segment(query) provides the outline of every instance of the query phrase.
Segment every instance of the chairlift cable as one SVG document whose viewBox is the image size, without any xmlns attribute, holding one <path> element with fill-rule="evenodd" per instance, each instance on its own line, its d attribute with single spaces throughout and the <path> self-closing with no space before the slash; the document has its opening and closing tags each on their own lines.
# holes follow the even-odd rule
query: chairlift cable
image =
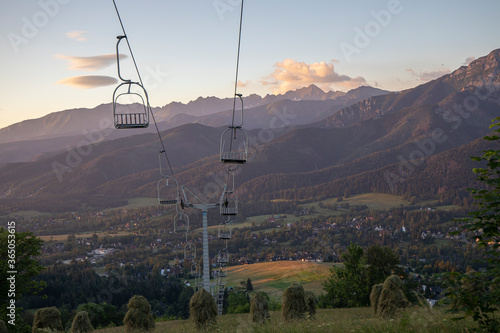
<svg viewBox="0 0 500 333">
<path fill-rule="evenodd" d="M 115 0 L 113 0 L 114 7 L 116 11 L 122 30 L 123 34 L 125 37 L 129 50 L 132 59 L 141 85 L 144 86 L 140 72 L 137 64 L 130 44 L 127 35 L 125 31 L 124 25 L 122 20 L 117 6 Z M 172 177 L 174 177 L 174 173 L 166 151 L 166 149 L 158 127 L 156 120 L 148 101 L 147 108 L 151 115 L 154 122 L 157 133 L 162 147 L 162 152 L 165 152 L 165 156 L 171 173 Z"/>
<path fill-rule="evenodd" d="M 239 32 L 238 42 L 237 55 L 236 71 L 235 78 L 235 84 L 233 100 L 233 106 L 232 123 L 232 127 L 234 127 L 235 113 L 235 109 L 237 93 L 238 79 L 239 64 L 240 56 L 241 35 L 242 30 L 243 4 L 244 0 L 242 0 L 241 3 L 240 19 Z"/>
</svg>

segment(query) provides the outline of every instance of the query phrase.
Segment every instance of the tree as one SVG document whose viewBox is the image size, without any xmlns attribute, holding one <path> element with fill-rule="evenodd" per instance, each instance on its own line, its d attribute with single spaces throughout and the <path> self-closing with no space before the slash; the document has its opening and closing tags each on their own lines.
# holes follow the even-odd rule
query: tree
<svg viewBox="0 0 500 333">
<path fill-rule="evenodd" d="M 367 262 L 367 278 L 370 288 L 376 284 L 384 282 L 392 273 L 404 278 L 406 274 L 400 266 L 400 261 L 398 256 L 388 247 L 381 247 L 377 245 L 368 246 L 366 253 Z"/>
<path fill-rule="evenodd" d="M 36 258 L 39 254 L 43 241 L 37 238 L 30 232 L 15 232 L 15 222 L 8 222 L 8 230 L 0 228 L 0 244 L 2 244 L 0 251 L 0 282 L 0 319 L 7 319 L 7 324 L 12 318 L 6 315 L 11 312 L 7 308 L 12 300 L 17 302 L 24 297 L 28 297 L 36 294 L 43 290 L 45 286 L 45 282 L 33 279 L 45 268 L 37 262 Z M 19 329 L 23 323 L 20 314 L 20 308 L 17 306 L 15 324 L 17 326 L 9 325 L 11 329 Z"/>
<path fill-rule="evenodd" d="M 351 243 L 347 251 L 343 256 L 344 264 L 343 268 L 335 266 L 331 270 L 331 275 L 323 284 L 325 290 L 327 294 L 322 296 L 320 302 L 324 305 L 335 307 L 346 307 L 369 306 L 369 294 L 371 289 L 367 284 L 367 277 L 366 260 L 363 249 L 361 247 Z"/>
<path fill-rule="evenodd" d="M 247 291 L 251 291 L 253 290 L 253 286 L 250 278 L 248 278 L 246 282 L 246 289 Z"/>
<path fill-rule="evenodd" d="M 368 248 L 365 253 L 361 247 L 351 243 L 347 252 L 343 255 L 344 267 L 342 268 L 335 266 L 331 271 L 331 276 L 323 284 L 325 290 L 328 294 L 320 296 L 319 302 L 321 307 L 329 306 L 336 307 L 351 307 L 368 306 L 370 302 L 369 296 L 371 292 L 373 285 L 384 282 L 388 276 L 395 273 L 406 278 L 405 272 L 399 267 L 400 262 L 398 256 L 389 248 L 375 245 Z"/>
<path fill-rule="evenodd" d="M 477 179 L 485 186 L 480 189 L 469 189 L 475 200 L 476 210 L 470 213 L 468 218 L 461 220 L 464 224 L 459 231 L 466 233 L 473 232 L 477 244 L 485 249 L 488 258 L 485 269 L 478 272 L 471 270 L 464 274 L 455 273 L 448 274 L 446 295 L 451 302 L 452 310 L 456 312 L 463 311 L 464 315 L 458 318 L 472 317 L 480 326 L 484 330 L 497 333 L 500 329 L 500 255 L 499 251 L 500 243 L 500 148 L 484 151 L 482 157 L 471 157 L 474 161 L 485 163 L 486 167 L 474 168 L 473 172 L 478 175 Z M 490 135 L 483 138 L 491 142 L 498 148 L 497 140 L 500 140 L 500 117 L 493 120 L 494 124 L 490 128 L 496 128 Z"/>
</svg>

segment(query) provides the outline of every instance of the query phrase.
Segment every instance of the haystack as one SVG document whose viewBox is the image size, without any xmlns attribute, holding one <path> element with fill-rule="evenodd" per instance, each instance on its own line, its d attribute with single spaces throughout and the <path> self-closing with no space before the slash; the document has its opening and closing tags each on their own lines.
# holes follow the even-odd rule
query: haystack
<svg viewBox="0 0 500 333">
<path fill-rule="evenodd" d="M 288 321 L 294 319 L 302 319 L 305 317 L 306 311 L 305 295 L 304 288 L 299 284 L 294 283 L 284 291 L 282 298 L 282 317 L 284 321 Z"/>
<path fill-rule="evenodd" d="M 35 333 L 40 329 L 48 329 L 54 332 L 64 332 L 61 319 L 61 314 L 56 307 L 48 307 L 46 308 L 42 308 L 36 311 L 32 328 L 32 332 Z"/>
<path fill-rule="evenodd" d="M 0 320 L 0 333 L 8 333 L 6 325 L 4 321 L 2 320 Z"/>
<path fill-rule="evenodd" d="M 155 329 L 155 322 L 153 317 L 151 313 L 151 307 L 148 302 L 143 296 L 135 295 L 129 301 L 127 306 L 129 310 L 127 312 L 125 316 L 123 321 L 126 328 L 126 333 L 151 332 Z"/>
<path fill-rule="evenodd" d="M 80 333 L 93 332 L 94 328 L 90 320 L 88 312 L 84 311 L 79 311 L 81 312 L 78 312 L 73 320 L 71 327 L 71 333 Z"/>
<path fill-rule="evenodd" d="M 309 291 L 305 291 L 305 301 L 308 319 L 315 319 L 316 311 L 316 303 L 317 305 L 316 299 L 313 292 Z"/>
<path fill-rule="evenodd" d="M 189 304 L 190 308 L 190 315 L 195 324 L 198 329 L 205 329 L 211 326 L 216 326 L 217 322 L 216 318 L 218 313 L 216 304 L 212 295 L 202 288 L 199 290 L 192 296 Z"/>
<path fill-rule="evenodd" d="M 266 297 L 259 293 L 256 293 L 252 298 L 250 302 L 250 312 L 251 320 L 255 323 L 261 324 L 265 322 L 270 319 L 269 307 Z"/>
<path fill-rule="evenodd" d="M 373 312 L 375 316 L 377 315 L 378 305 L 379 300 L 381 293 L 383 289 L 383 284 L 381 283 L 373 286 L 371 292 L 370 297 L 370 301 Z"/>
<path fill-rule="evenodd" d="M 407 307 L 409 303 L 402 289 L 403 287 L 403 283 L 401 279 L 396 275 L 390 275 L 385 281 L 378 302 L 378 306 L 377 315 L 380 317 L 393 317 L 399 314 L 403 309 Z"/>
</svg>

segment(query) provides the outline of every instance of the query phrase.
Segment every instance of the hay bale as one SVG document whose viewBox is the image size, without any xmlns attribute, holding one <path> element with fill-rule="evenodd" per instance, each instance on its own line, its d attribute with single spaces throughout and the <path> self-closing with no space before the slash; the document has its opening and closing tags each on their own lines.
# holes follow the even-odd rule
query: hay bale
<svg viewBox="0 0 500 333">
<path fill-rule="evenodd" d="M 190 307 L 190 316 L 193 321 L 198 329 L 206 329 L 217 325 L 217 321 L 216 318 L 218 313 L 216 304 L 212 295 L 202 288 L 199 290 L 191 297 L 189 305 Z"/>
<path fill-rule="evenodd" d="M 306 306 L 307 316 L 309 319 L 315 319 L 316 311 L 316 303 L 317 305 L 316 299 L 313 292 L 309 291 L 305 291 L 305 302 Z"/>
<path fill-rule="evenodd" d="M 62 324 L 61 315 L 60 311 L 55 307 L 45 307 L 47 308 L 42 308 L 36 311 L 32 328 L 32 332 L 35 333 L 40 329 L 44 330 L 48 330 L 56 332 L 64 332 Z"/>
<path fill-rule="evenodd" d="M 123 321 L 126 327 L 126 333 L 139 332 L 152 332 L 155 327 L 155 322 L 153 317 L 151 313 L 151 307 L 148 302 L 143 296 L 135 295 L 129 301 L 127 306 L 129 310 L 127 312 L 125 316 Z"/>
<path fill-rule="evenodd" d="M 377 315 L 380 317 L 394 317 L 398 315 L 403 309 L 407 307 L 409 303 L 402 289 L 403 287 L 403 283 L 401 279 L 396 275 L 390 275 L 385 281 L 378 302 L 378 306 Z"/>
<path fill-rule="evenodd" d="M 93 332 L 94 328 L 90 320 L 88 312 L 84 311 L 79 311 L 76 315 L 72 322 L 71 329 L 71 333 L 80 333 Z"/>
<path fill-rule="evenodd" d="M 377 315 L 378 305 L 380 295 L 383 289 L 383 284 L 381 283 L 373 286 L 370 295 L 370 301 L 373 312 L 375 316 Z"/>
<path fill-rule="evenodd" d="M 261 324 L 265 322 L 270 319 L 270 316 L 268 302 L 265 296 L 260 293 L 255 293 L 250 302 L 250 314 L 252 322 L 256 323 Z"/>
<path fill-rule="evenodd" d="M 0 333 L 8 333 L 6 325 L 4 321 L 2 320 L 0 320 Z"/>
<path fill-rule="evenodd" d="M 304 288 L 299 284 L 294 283 L 284 291 L 282 298 L 282 317 L 284 321 L 288 321 L 294 319 L 301 319 L 305 318 L 306 310 L 305 295 Z"/>
</svg>

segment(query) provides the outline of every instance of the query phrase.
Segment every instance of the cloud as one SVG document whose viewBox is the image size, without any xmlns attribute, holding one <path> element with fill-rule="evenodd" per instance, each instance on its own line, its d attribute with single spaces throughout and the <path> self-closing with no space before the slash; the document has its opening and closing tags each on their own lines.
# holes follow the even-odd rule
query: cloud
<svg viewBox="0 0 500 333">
<path fill-rule="evenodd" d="M 83 36 L 86 34 L 86 31 L 71 31 L 66 33 L 66 37 L 71 38 L 69 39 L 74 39 L 81 42 L 82 41 L 86 41 L 87 39 L 87 38 Z"/>
<path fill-rule="evenodd" d="M 429 71 L 416 71 L 412 69 L 408 69 L 405 71 L 407 71 L 414 75 L 419 81 L 426 82 L 436 79 L 451 72 L 451 70 L 447 68 L 437 69 L 439 70 Z"/>
<path fill-rule="evenodd" d="M 239 80 L 237 86 L 237 87 L 242 88 L 246 87 L 250 84 L 250 80 L 249 82 L 248 80 L 243 82 L 244 81 Z"/>
<path fill-rule="evenodd" d="M 62 55 L 55 55 L 56 58 L 60 59 L 69 60 L 69 69 L 73 70 L 92 71 L 100 70 L 116 63 L 116 54 L 107 54 L 105 55 L 94 56 L 88 57 L 81 57 Z M 126 58 L 126 55 L 120 54 L 120 59 Z"/>
<path fill-rule="evenodd" d="M 468 65 L 477 58 L 473 56 L 469 56 L 471 57 L 467 57 L 464 62 L 463 65 L 467 66 Z"/>
<path fill-rule="evenodd" d="M 58 84 L 65 85 L 81 89 L 88 89 L 117 84 L 118 80 L 114 78 L 109 76 L 104 76 L 93 75 L 89 76 L 78 76 L 66 78 L 61 80 L 56 83 Z"/>
<path fill-rule="evenodd" d="M 351 89 L 366 84 L 366 80 L 362 77 L 352 78 L 346 75 L 341 75 L 335 72 L 333 61 L 329 63 L 323 62 L 319 62 L 308 64 L 304 62 L 298 62 L 292 59 L 286 59 L 282 62 L 279 62 L 274 65 L 276 68 L 274 72 L 268 76 L 262 79 L 261 84 L 269 86 L 275 94 L 285 93 L 286 91 L 293 90 L 314 84 L 326 91 L 333 89 L 334 87 L 342 89 Z"/>
</svg>

